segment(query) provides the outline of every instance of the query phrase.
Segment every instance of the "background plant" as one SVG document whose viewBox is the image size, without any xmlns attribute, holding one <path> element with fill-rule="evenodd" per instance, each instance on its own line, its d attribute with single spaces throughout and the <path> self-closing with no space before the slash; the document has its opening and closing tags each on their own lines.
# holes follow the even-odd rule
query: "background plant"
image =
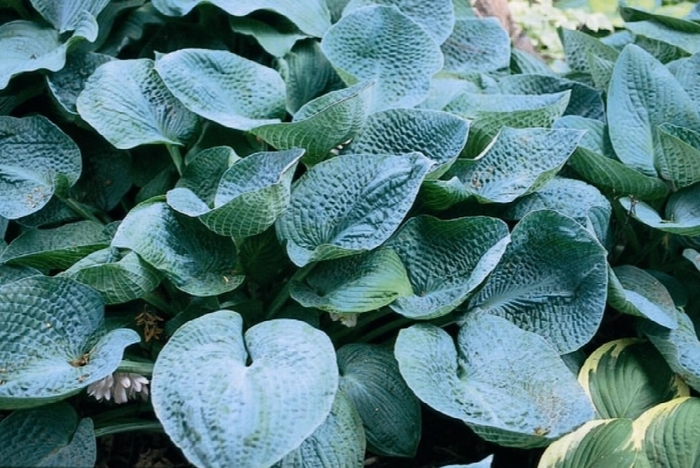
<svg viewBox="0 0 700 468">
<path fill-rule="evenodd" d="M 179 0 L 92 1 L 0 2 L 0 234 L 0 464 L 11 466 L 94 466 L 100 453 L 96 440 L 120 433 L 163 432 L 193 466 L 360 467 L 371 455 L 384 463 L 417 464 L 428 428 L 443 425 L 476 442 L 472 450 L 429 463 L 468 463 L 492 455 L 474 466 L 574 466 L 603 458 L 613 467 L 695 466 L 699 379 L 696 294 L 700 136 L 697 7 L 683 18 L 622 6 L 625 28 L 601 40 L 576 30 L 559 31 L 570 72 L 556 75 L 541 59 L 511 49 L 507 34 L 494 18 L 477 19 L 463 2 L 332 1 L 309 0 L 293 5 L 263 0 L 202 2 Z"/>
</svg>

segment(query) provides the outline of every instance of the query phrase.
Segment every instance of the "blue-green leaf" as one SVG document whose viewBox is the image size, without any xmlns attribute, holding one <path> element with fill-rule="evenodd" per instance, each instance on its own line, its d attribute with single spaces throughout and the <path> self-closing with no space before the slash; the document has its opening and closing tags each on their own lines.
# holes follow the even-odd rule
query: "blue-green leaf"
<svg viewBox="0 0 700 468">
<path fill-rule="evenodd" d="M 108 55 L 91 52 L 81 54 L 79 53 L 69 55 L 63 68 L 57 72 L 47 75 L 47 82 L 49 89 L 62 109 L 70 115 L 77 116 L 78 112 L 76 106 L 77 98 L 84 88 L 86 82 L 91 74 L 101 65 L 109 61 L 114 60 L 114 58 Z"/>
<path fill-rule="evenodd" d="M 210 3 L 220 8 L 232 16 L 245 16 L 255 11 L 262 10 L 270 10 L 286 17 L 295 24 L 303 31 L 313 36 L 320 37 L 330 25 L 330 14 L 324 0 L 301 0 L 293 4 L 283 0 L 154 0 L 153 5 L 163 14 L 171 16 L 183 16 L 187 14 L 197 6 L 203 3 Z"/>
<path fill-rule="evenodd" d="M 107 6 L 110 0 L 31 0 L 32 5 L 43 17 L 47 21 L 60 33 L 77 29 L 85 12 L 96 18 L 101 11 Z"/>
<path fill-rule="evenodd" d="M 610 139 L 617 155 L 622 162 L 646 175 L 653 176 L 657 174 L 655 164 L 660 150 L 656 126 L 665 123 L 681 126 L 700 131 L 700 117 L 696 106 L 686 92 L 665 66 L 645 51 L 634 45 L 628 45 L 621 54 L 615 65 L 608 95 L 608 116 Z"/>
<path fill-rule="evenodd" d="M 378 247 L 394 232 L 410 208 L 417 194 L 419 188 L 432 163 L 418 152 L 403 155 L 346 154 L 323 162 L 313 167 L 293 185 L 291 206 L 276 224 L 278 237 L 286 243 L 287 252 L 291 260 L 300 267 L 314 261 L 343 257 Z"/>
<path fill-rule="evenodd" d="M 552 346 L 539 335 L 520 329 L 502 318 L 481 314 L 470 314 L 460 329 L 456 345 L 446 332 L 432 325 L 420 324 L 401 331 L 396 342 L 395 353 L 401 373 L 408 385 L 421 400 L 438 411 L 462 420 L 483 438 L 501 445 L 519 447 L 533 447 L 545 445 L 578 427 L 593 417 L 593 409 L 583 390 Z"/>
<path fill-rule="evenodd" d="M 285 211 L 290 201 L 290 188 L 295 169 L 304 152 L 297 148 L 285 151 L 256 153 L 236 162 L 222 175 L 214 199 L 212 208 L 188 188 L 177 188 L 167 192 L 167 202 L 176 211 L 190 217 L 196 217 L 210 229 L 219 235 L 235 237 L 246 237 L 258 234 L 274 224 L 275 220 Z"/>
<path fill-rule="evenodd" d="M 673 329 L 678 327 L 676 308 L 673 299 L 664 285 L 652 275 L 643 270 L 631 265 L 622 265 L 614 268 L 610 275 L 608 294 L 608 300 L 610 305 L 621 312 L 646 318 L 666 328 Z"/>
<path fill-rule="evenodd" d="M 50 201 L 55 192 L 74 185 L 79 178 L 82 168 L 81 154 L 75 143 L 56 126 L 43 116 L 36 116 L 20 118 L 1 116 L 0 121 L 0 153 L 3 157 L 0 161 L 0 197 L 3 201 L 0 205 L 0 215 L 10 219 L 16 219 L 38 211 Z"/>
<path fill-rule="evenodd" d="M 412 295 L 397 298 L 390 306 L 395 311 L 409 318 L 429 319 L 447 314 L 463 302 L 496 266 L 504 252 L 509 240 L 508 226 L 496 218 L 476 217 L 441 220 L 428 216 L 420 216 L 411 219 L 387 242 L 386 246 L 395 250 L 406 267 L 413 291 Z"/>
<path fill-rule="evenodd" d="M 444 70 L 457 73 L 485 73 L 507 68 L 510 63 L 510 39 L 507 32 L 503 29 L 498 19 L 493 17 L 487 18 L 462 18 L 456 21 L 453 32 L 441 46 L 445 61 Z"/>
<path fill-rule="evenodd" d="M 340 374 L 339 388 L 343 393 L 347 394 L 362 418 L 360 423 L 364 425 L 368 446 L 371 451 L 380 455 L 410 457 L 414 456 L 421 436 L 421 414 L 419 401 L 406 384 L 400 374 L 398 364 L 390 349 L 376 345 L 362 344 L 349 344 L 339 349 L 337 355 Z"/>
<path fill-rule="evenodd" d="M 663 217 L 647 204 L 628 197 L 621 198 L 620 203 L 634 218 L 651 227 L 663 231 L 685 236 L 700 236 L 700 213 L 699 207 L 700 183 L 682 189 L 671 195 L 665 207 L 665 216 Z"/>
<path fill-rule="evenodd" d="M 508 319 L 522 328 L 542 335 L 562 354 L 574 351 L 588 342 L 596 332 L 603 316 L 607 291 L 608 273 L 606 257 L 607 253 L 594 236 L 574 220 L 554 211 L 543 210 L 530 213 L 521 220 L 511 233 L 511 240 L 502 259 L 488 278 L 484 286 L 469 303 L 470 314 L 481 312 L 497 315 Z"/>
<path fill-rule="evenodd" d="M 300 321 L 285 319 L 267 321 L 253 327 L 243 334 L 241 316 L 234 312 L 222 310 L 188 322 L 177 331 L 161 351 L 154 369 L 152 387 L 154 409 L 165 430 L 192 463 L 199 467 L 226 467 L 255 468 L 271 465 L 296 448 L 319 428 L 329 415 L 338 388 L 338 370 L 332 343 L 324 333 Z"/>
<path fill-rule="evenodd" d="M 424 29 L 394 6 L 368 6 L 354 11 L 332 26 L 324 36 L 321 46 L 323 51 L 343 80 L 350 85 L 363 80 L 375 81 L 371 110 L 376 111 L 399 107 L 410 107 L 419 103 L 428 96 L 430 78 L 442 68 L 443 60 L 439 46 Z"/>
<path fill-rule="evenodd" d="M 76 411 L 66 403 L 58 403 L 36 409 L 14 411 L 0 422 L 0 456 L 3 466 L 10 467 L 92 468 L 96 463 L 97 449 L 92 420 L 86 419 L 79 420 Z"/>
<path fill-rule="evenodd" d="M 64 399 L 114 372 L 121 360 L 124 347 L 139 341 L 138 334 L 134 330 L 124 329 L 106 330 L 104 322 L 104 304 L 99 294 L 95 290 L 67 278 L 56 278 L 33 276 L 0 287 L 0 402 L 0 408 L 9 409 L 33 407 Z"/>
<path fill-rule="evenodd" d="M 105 63 L 94 72 L 87 81 L 77 100 L 77 109 L 80 115 L 114 146 L 121 149 L 128 149 L 145 144 L 162 143 L 182 145 L 190 141 L 198 130 L 199 119 L 172 95 L 154 69 L 154 61 L 147 59 L 135 59 L 133 60 L 117 60 Z"/>
<path fill-rule="evenodd" d="M 235 289 L 244 279 L 236 270 L 237 256 L 235 246 L 231 239 L 213 233 L 197 220 L 176 213 L 161 199 L 156 198 L 143 202 L 130 211 L 120 225 L 112 241 L 112 246 L 133 250 L 143 259 L 162 273 L 179 289 L 196 296 L 213 296 Z"/>
<path fill-rule="evenodd" d="M 200 49 L 183 49 L 158 57 L 154 67 L 171 93 L 191 111 L 203 117 L 230 128 L 245 130 L 264 124 L 278 122 L 285 112 L 285 84 L 277 71 L 227 51 Z"/>
</svg>

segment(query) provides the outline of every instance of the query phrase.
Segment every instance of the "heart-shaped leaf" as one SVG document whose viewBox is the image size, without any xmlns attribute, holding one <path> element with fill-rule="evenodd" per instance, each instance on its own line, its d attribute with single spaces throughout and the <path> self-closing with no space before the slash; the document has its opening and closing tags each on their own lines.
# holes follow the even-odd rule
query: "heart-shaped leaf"
<svg viewBox="0 0 700 468">
<path fill-rule="evenodd" d="M 391 109 L 370 115 L 359 134 L 352 141 L 345 151 L 350 153 L 401 154 L 419 151 L 435 163 L 427 178 L 437 178 L 447 170 L 457 158 L 466 144 L 469 128 L 469 122 L 450 113 L 423 109 Z"/>
<path fill-rule="evenodd" d="M 192 463 L 200 467 L 224 467 L 257 468 L 271 465 L 296 448 L 325 421 L 331 410 L 338 386 L 338 372 L 333 345 L 325 334 L 300 321 L 285 319 L 266 321 L 251 328 L 243 336 L 241 316 L 234 312 L 222 310 L 188 322 L 175 333 L 160 353 L 153 372 L 152 392 L 154 409 L 165 430 Z"/>
<path fill-rule="evenodd" d="M 600 347 L 587 358 L 579 373 L 579 381 L 593 403 L 599 417 L 603 419 L 614 418 L 635 419 L 647 410 L 656 405 L 678 397 L 688 396 L 689 392 L 687 385 L 675 375 L 666 363 L 663 357 L 650 343 L 637 339 L 622 339 L 609 342 Z"/>
<path fill-rule="evenodd" d="M 637 450 L 634 444 L 634 437 L 632 421 L 628 419 L 591 420 L 572 433 L 565 436 L 551 444 L 544 453 L 537 468 L 632 468 L 636 466 L 637 456 Z"/>
<path fill-rule="evenodd" d="M 115 371 L 122 358 L 124 348 L 139 341 L 138 333 L 129 329 L 117 329 L 107 332 L 104 323 L 104 304 L 98 292 L 68 278 L 54 278 L 39 276 L 33 276 L 0 286 L 0 408 L 5 409 L 23 408 L 42 405 L 66 398 Z"/>
<path fill-rule="evenodd" d="M 676 188 L 682 188 L 700 182 L 700 132 L 689 129 L 668 124 L 662 124 L 657 129 L 661 150 L 656 153 L 656 165 L 661 177 L 672 182 Z"/>
<path fill-rule="evenodd" d="M 367 116 L 369 101 L 373 84 L 369 82 L 361 82 L 354 86 L 341 90 L 330 92 L 306 104 L 296 113 L 292 122 L 266 125 L 252 129 L 252 133 L 258 136 L 277 149 L 305 148 L 306 152 L 303 161 L 308 165 L 313 165 L 325 159 L 335 147 L 353 138 L 364 124 Z"/>
<path fill-rule="evenodd" d="M 611 62 L 615 62 L 619 55 L 619 51 L 594 37 L 576 30 L 562 29 L 560 35 L 565 52 L 568 66 L 574 71 L 581 73 L 591 73 L 589 57 L 591 56 L 601 58 Z"/>
<path fill-rule="evenodd" d="M 177 182 L 176 187 L 189 189 L 208 205 L 213 205 L 217 190 L 222 176 L 230 167 L 241 159 L 232 148 L 225 146 L 216 146 L 200 151 L 188 160 L 181 177 Z"/>
<path fill-rule="evenodd" d="M 698 75 L 700 71 L 700 54 L 694 54 L 694 55 L 686 59 L 675 62 L 676 66 L 674 68 L 671 63 L 667 65 L 678 81 L 688 93 L 696 104 L 696 105 L 700 105 L 700 79 Z"/>
<path fill-rule="evenodd" d="M 444 70 L 457 73 L 486 73 L 509 67 L 510 61 L 510 39 L 507 32 L 503 29 L 498 19 L 493 17 L 487 18 L 461 18 L 455 23 L 453 32 L 441 47 L 445 60 Z"/>
<path fill-rule="evenodd" d="M 84 221 L 75 223 L 65 224 L 55 229 L 47 229 L 27 230 L 15 239 L 0 256 L 0 262 L 12 265 L 23 265 L 46 270 L 67 268 L 80 259 L 93 252 L 108 246 L 111 239 L 112 227 L 105 227 L 99 223 L 92 221 Z"/>
<path fill-rule="evenodd" d="M 399 297 L 410 295 L 412 291 L 405 268 L 396 252 L 388 248 L 369 253 L 325 261 L 317 265 L 303 283 L 292 283 L 289 295 L 303 306 L 315 308 L 333 313 L 359 313 L 372 311 L 387 305 Z"/>
<path fill-rule="evenodd" d="M 399 297 L 389 306 L 395 311 L 409 318 L 431 319 L 447 314 L 463 302 L 497 265 L 510 239 L 507 225 L 498 219 L 483 217 L 475 217 L 441 220 L 428 216 L 421 216 L 410 219 L 385 245 L 396 251 L 407 270 L 413 293 L 406 297 Z"/>
<path fill-rule="evenodd" d="M 79 17 L 73 34 L 66 41 L 56 29 L 27 20 L 18 20 L 5 23 L 0 26 L 0 89 L 6 88 L 11 78 L 16 75 L 26 72 L 45 69 L 55 72 L 64 67 L 69 48 L 83 41 L 95 42 L 98 32 L 98 26 L 94 17 L 89 12 L 83 12 Z"/>
<path fill-rule="evenodd" d="M 62 402 L 36 409 L 14 411 L 0 422 L 0 459 L 6 467 L 24 467 L 91 468 L 95 465 L 97 453 L 96 443 L 92 420 L 86 419 L 79 420 L 75 410 L 66 403 Z"/>
<path fill-rule="evenodd" d="M 665 218 L 661 217 L 652 207 L 645 203 L 632 198 L 626 197 L 620 199 L 620 204 L 636 219 L 650 227 L 666 232 L 686 236 L 700 236 L 700 212 L 699 208 L 700 184 L 695 185 L 684 188 L 671 195 L 665 207 Z"/>
<path fill-rule="evenodd" d="M 350 344 L 338 349 L 338 364 L 341 377 L 339 386 L 342 393 L 347 394 L 362 418 L 361 422 L 364 426 L 369 448 L 372 452 L 385 456 L 414 457 L 421 434 L 421 415 L 419 401 L 406 384 L 400 374 L 398 364 L 390 349 L 376 345 L 362 344 Z"/>
<path fill-rule="evenodd" d="M 686 397 L 678 398 L 656 406 L 643 414 L 634 423 L 635 443 L 641 446 L 642 452 L 646 458 L 647 464 L 639 464 L 634 466 L 649 467 L 693 468 L 700 463 L 700 455 L 697 450 L 697 440 L 700 435 L 700 430 L 697 421 L 700 416 L 700 399 Z"/>
<path fill-rule="evenodd" d="M 375 5 L 358 9 L 345 16 L 328 30 L 323 39 L 321 46 L 324 53 L 344 81 L 350 85 L 363 80 L 374 81 L 373 101 L 370 107 L 374 112 L 391 108 L 413 106 L 424 100 L 428 95 L 431 77 L 442 68 L 443 60 L 439 46 L 424 29 L 394 6 Z"/>
<path fill-rule="evenodd" d="M 136 254 L 132 252 L 122 255 L 115 249 L 103 249 L 86 256 L 61 274 L 87 285 L 100 292 L 106 304 L 115 304 L 127 302 L 142 297 L 156 288 L 161 280 L 161 275 L 152 267 L 145 262 Z"/>
<path fill-rule="evenodd" d="M 76 183 L 80 175 L 82 167 L 81 154 L 74 142 L 57 127 L 43 116 L 16 118 L 2 115 L 0 119 L 0 153 L 2 157 L 0 164 L 0 197 L 4 200 L 0 207 L 0 215 L 10 219 L 16 219 L 38 211 L 48 203 L 56 191 L 60 191 Z"/>
<path fill-rule="evenodd" d="M 155 198 L 140 204 L 130 211 L 120 225 L 112 241 L 112 247 L 127 248 L 135 252 L 143 259 L 162 273 L 179 289 L 196 296 L 213 296 L 235 289 L 244 279 L 236 270 L 236 249 L 231 239 L 213 233 L 197 220 L 177 214 L 161 199 Z"/>
<path fill-rule="evenodd" d="M 363 468 L 366 442 L 361 419 L 351 400 L 342 391 L 338 391 L 330 413 L 322 425 L 296 449 L 275 464 L 272 468 Z"/>
<path fill-rule="evenodd" d="M 610 138 L 617 155 L 625 164 L 649 176 L 656 176 L 655 162 L 658 158 L 659 146 L 657 126 L 664 123 L 682 126 L 700 131 L 700 117 L 696 106 L 682 87 L 668 70 L 652 56 L 636 45 L 627 45 L 617 60 L 610 85 L 607 106 Z"/>
<path fill-rule="evenodd" d="M 153 5 L 163 14 L 171 16 L 184 16 L 201 3 L 210 3 L 220 8 L 232 16 L 242 17 L 259 10 L 270 10 L 286 17 L 306 33 L 318 37 L 322 36 L 330 24 L 330 14 L 324 0 L 301 0 L 293 4 L 283 0 L 154 0 Z"/>
<path fill-rule="evenodd" d="M 673 329 L 678 327 L 676 308 L 673 299 L 664 285 L 655 277 L 643 270 L 631 265 L 623 265 L 614 268 L 610 275 L 608 294 L 608 301 L 611 306 L 624 313 L 644 317 L 666 328 Z"/>
<path fill-rule="evenodd" d="M 531 212 L 543 209 L 557 211 L 573 219 L 586 228 L 589 232 L 597 237 L 601 244 L 606 245 L 610 234 L 610 220 L 612 212 L 612 207 L 609 201 L 597 189 L 579 180 L 556 177 L 539 190 L 518 200 L 506 213 L 507 218 L 519 220 Z"/>
<path fill-rule="evenodd" d="M 462 159 L 449 170 L 446 176 L 452 176 L 451 180 L 430 180 L 425 185 L 426 195 L 429 199 L 430 206 L 437 208 L 446 208 L 453 204 L 474 197 L 483 203 L 507 203 L 513 201 L 519 197 L 538 190 L 556 175 L 576 148 L 584 133 L 574 130 L 533 128 L 519 129 L 504 127 L 498 135 L 493 143 L 484 153 L 474 160 Z"/>
<path fill-rule="evenodd" d="M 425 2 L 416 2 L 412 0 L 352 0 L 348 2 L 343 11 L 343 15 L 346 16 L 358 9 L 363 7 L 375 5 L 395 6 L 404 14 L 421 26 L 438 44 L 442 44 L 450 35 L 455 25 L 455 14 L 452 0 L 435 0 L 429 3 Z"/>
<path fill-rule="evenodd" d="M 237 162 L 226 171 L 222 176 L 211 208 L 193 192 L 186 188 L 177 188 L 168 192 L 167 197 L 168 204 L 175 210 L 190 217 L 196 217 L 210 229 L 220 235 L 235 237 L 246 237 L 258 234 L 270 227 L 280 215 L 284 213 L 290 201 L 290 185 L 298 162 L 304 153 L 301 148 L 284 151 L 255 153 Z"/>
<path fill-rule="evenodd" d="M 545 445 L 578 427 L 593 417 L 593 409 L 583 390 L 552 346 L 539 335 L 520 329 L 502 318 L 483 314 L 470 314 L 458 333 L 456 349 L 452 338 L 440 328 L 426 324 L 415 325 L 400 332 L 396 342 L 395 353 L 401 373 L 408 385 L 421 400 L 438 411 L 462 420 L 483 438 L 501 445 L 519 447 L 533 447 Z"/>
<path fill-rule="evenodd" d="M 341 257 L 376 248 L 387 240 L 400 223 L 412 205 L 421 183 L 431 166 L 430 161 L 418 152 L 397 156 L 393 155 L 353 154 L 342 155 L 323 162 L 313 167 L 293 185 L 290 208 L 278 220 L 276 227 L 279 238 L 287 242 L 286 248 L 290 259 L 300 267 L 314 261 Z"/>
<path fill-rule="evenodd" d="M 554 211 L 542 210 L 533 212 L 522 219 L 511 233 L 511 242 L 508 246 L 503 257 L 489 277 L 483 287 L 469 303 L 469 309 L 505 317 L 522 328 L 542 335 L 562 354 L 574 351 L 589 341 L 595 333 L 603 317 L 607 288 L 607 252 L 592 235 L 574 220 Z"/>
<path fill-rule="evenodd" d="M 248 130 L 262 124 L 278 122 L 285 112 L 285 84 L 277 71 L 229 52 L 203 49 L 184 49 L 158 57 L 154 67 L 165 84 L 175 97 L 191 111 L 226 127 L 243 130 Z"/>
<path fill-rule="evenodd" d="M 190 141 L 198 130 L 199 119 L 173 96 L 154 69 L 154 61 L 147 59 L 117 60 L 103 64 L 90 76 L 77 100 L 77 108 L 80 115 L 114 146 L 121 149 L 128 149 L 140 145 L 158 143 L 181 145 Z"/>
</svg>

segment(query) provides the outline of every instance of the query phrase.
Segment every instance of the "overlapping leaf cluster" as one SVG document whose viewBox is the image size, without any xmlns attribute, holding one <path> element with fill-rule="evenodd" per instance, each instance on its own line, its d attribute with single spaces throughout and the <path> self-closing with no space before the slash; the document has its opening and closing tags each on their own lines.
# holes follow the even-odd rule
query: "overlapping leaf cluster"
<svg viewBox="0 0 700 468">
<path fill-rule="evenodd" d="M 494 18 L 476 18 L 465 2 L 388 0 L 305 1 L 242 0 L 6 1 L 0 2 L 0 405 L 9 415 L 0 421 L 0 466 L 93 466 L 96 437 L 126 430 L 163 429 L 193 465 L 205 467 L 361 467 L 368 452 L 387 457 L 414 457 L 421 437 L 421 403 L 460 421 L 488 442 L 525 449 L 548 446 L 539 466 L 573 467 L 604 458 L 610 467 L 695 466 L 698 401 L 690 392 L 700 391 L 700 346 L 694 324 L 697 303 L 700 169 L 700 13 L 681 19 L 623 7 L 627 28 L 601 40 L 576 31 L 561 31 L 571 72 L 557 75 L 538 59 L 510 48 L 508 35 Z M 80 420 L 70 403 L 86 397 L 84 389 L 119 370 L 152 375 L 152 403 L 130 403 L 128 411 L 105 409 Z"/>
</svg>

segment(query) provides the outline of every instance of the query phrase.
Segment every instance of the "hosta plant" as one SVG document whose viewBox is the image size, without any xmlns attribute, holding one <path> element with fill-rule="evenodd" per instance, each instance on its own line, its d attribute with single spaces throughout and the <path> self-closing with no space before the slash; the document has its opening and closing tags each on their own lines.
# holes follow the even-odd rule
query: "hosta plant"
<svg viewBox="0 0 700 468">
<path fill-rule="evenodd" d="M 352 0 L 246 1 L 152 0 L 90 1 L 0 0 L 0 466 L 93 466 L 154 458 L 155 449 L 197 467 L 357 468 L 377 462 L 383 466 L 695 467 L 700 415 L 700 342 L 696 331 L 700 258 L 700 9 L 682 18 L 625 6 L 619 10 L 626 27 L 603 40 L 569 29 L 559 31 L 570 72 L 556 75 L 541 59 L 510 48 L 508 35 L 494 18 L 476 18 L 465 1 Z M 110 453 L 113 442 L 144 433 L 136 452 Z"/>
</svg>

